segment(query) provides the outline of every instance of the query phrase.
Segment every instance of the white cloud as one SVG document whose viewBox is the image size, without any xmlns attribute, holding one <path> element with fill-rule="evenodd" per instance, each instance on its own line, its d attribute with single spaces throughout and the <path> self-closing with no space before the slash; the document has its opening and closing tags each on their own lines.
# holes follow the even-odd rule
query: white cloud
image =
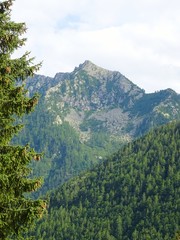
<svg viewBox="0 0 180 240">
<path fill-rule="evenodd" d="M 180 14 L 179 16 L 180 2 L 177 0 L 145 0 L 85 0 L 69 0 L 63 1 L 53 0 L 45 2 L 42 0 L 16 0 L 12 11 L 13 19 L 25 22 L 28 28 L 26 49 L 31 51 L 33 56 L 36 56 L 37 61 L 43 60 L 43 66 L 39 73 L 53 76 L 58 72 L 71 71 L 78 65 L 88 58 L 96 64 L 111 70 L 117 70 L 128 77 L 132 81 L 149 92 L 170 87 L 180 93 L 179 75 L 180 63 Z"/>
</svg>

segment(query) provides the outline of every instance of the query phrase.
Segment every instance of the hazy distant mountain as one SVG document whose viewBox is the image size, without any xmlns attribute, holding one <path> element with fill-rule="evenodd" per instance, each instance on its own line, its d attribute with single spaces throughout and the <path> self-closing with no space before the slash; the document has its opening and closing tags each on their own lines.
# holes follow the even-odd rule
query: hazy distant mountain
<svg viewBox="0 0 180 240">
<path fill-rule="evenodd" d="M 76 67 L 72 73 L 57 73 L 54 78 L 36 75 L 34 78 L 27 81 L 27 87 L 30 94 L 38 91 L 41 95 L 40 103 L 33 114 L 25 120 L 25 128 L 18 140 L 25 144 L 28 142 L 38 151 L 44 151 L 44 159 L 33 166 L 33 174 L 45 176 L 45 183 L 42 189 L 43 193 L 57 186 L 72 177 L 79 174 L 83 170 L 89 169 L 100 161 L 106 156 L 119 149 L 120 145 L 133 139 L 145 133 L 153 127 L 167 123 L 175 119 L 180 119 L 180 95 L 170 89 L 165 90 L 155 93 L 147 94 L 140 88 L 134 84 L 119 72 L 115 71 L 110 71 L 97 66 L 88 60 Z"/>
<path fill-rule="evenodd" d="M 125 146 L 118 152 L 95 168 L 71 180 L 52 193 L 51 192 L 49 211 L 48 215 L 37 224 L 34 235 L 38 239 L 56 239 L 63 240 L 67 239 L 80 240 L 102 240 L 107 239 L 116 240 L 126 240 L 130 239 L 135 240 L 156 239 L 160 240 L 179 239 L 180 203 L 179 199 L 180 191 L 179 185 L 180 179 L 180 122 L 166 125 L 149 133 L 145 136 Z M 174 237 L 177 233 L 177 238 Z"/>
</svg>

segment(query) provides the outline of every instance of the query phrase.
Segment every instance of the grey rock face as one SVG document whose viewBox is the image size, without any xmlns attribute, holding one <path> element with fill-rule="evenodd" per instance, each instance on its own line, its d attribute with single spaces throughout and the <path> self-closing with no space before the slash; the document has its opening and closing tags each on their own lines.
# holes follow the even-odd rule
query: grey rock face
<svg viewBox="0 0 180 240">
<path fill-rule="evenodd" d="M 57 73 L 54 78 L 36 75 L 33 79 L 27 81 L 27 85 L 29 92 L 38 92 L 42 95 L 47 106 L 47 110 L 54 116 L 54 120 L 53 124 L 61 124 L 66 121 L 79 132 L 82 139 L 88 139 L 93 131 L 106 132 L 114 136 L 126 136 L 126 138 L 131 138 L 142 134 L 154 126 L 162 124 L 172 120 L 180 118 L 180 96 L 170 89 L 150 94 L 145 94 L 144 90 L 143 90 L 134 84 L 119 72 L 115 71 L 110 71 L 97 66 L 90 61 L 86 61 L 75 68 L 73 72 L 69 73 Z"/>
</svg>

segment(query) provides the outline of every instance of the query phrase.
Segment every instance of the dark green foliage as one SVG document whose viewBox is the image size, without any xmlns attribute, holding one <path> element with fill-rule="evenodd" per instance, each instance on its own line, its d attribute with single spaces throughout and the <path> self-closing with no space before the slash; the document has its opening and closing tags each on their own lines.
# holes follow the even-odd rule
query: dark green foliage
<svg viewBox="0 0 180 240">
<path fill-rule="evenodd" d="M 140 240 L 155 239 L 162 240 L 177 239 L 179 227 L 180 215 L 180 133 L 180 123 L 172 123 L 151 132 L 144 137 L 137 140 L 124 147 L 117 153 L 94 169 L 71 180 L 65 184 L 53 193 L 50 199 L 49 214 L 38 223 L 34 236 L 38 239 L 87 240 L 115 239 L 122 240 L 135 239 Z"/>
<path fill-rule="evenodd" d="M 80 172 L 91 168 L 101 161 L 107 154 L 112 153 L 120 147 L 120 141 L 109 139 L 108 134 L 99 133 L 95 134 L 86 142 L 80 142 L 78 133 L 66 122 L 60 125 L 53 124 L 53 116 L 47 112 L 43 97 L 41 97 L 40 101 L 35 110 L 32 114 L 24 119 L 25 127 L 17 137 L 12 141 L 24 145 L 28 142 L 36 151 L 44 153 L 43 157 L 43 161 L 34 162 L 30 163 L 33 170 L 32 176 L 44 176 L 44 183 L 41 189 L 37 192 L 33 193 L 33 196 L 39 196 L 39 194 L 45 194 L 47 191 L 55 188 L 71 178 L 78 175 Z"/>
<path fill-rule="evenodd" d="M 22 57 L 13 60 L 12 56 L 13 52 L 24 44 L 26 39 L 20 37 L 26 32 L 26 27 L 24 23 L 16 23 L 11 21 L 10 14 L 13 1 L 9 0 L 10 1 L 0 1 L 0 239 L 4 240 L 9 236 L 15 235 L 17 239 L 21 230 L 25 231 L 30 228 L 34 220 L 41 217 L 46 207 L 46 203 L 41 200 L 34 201 L 25 197 L 25 193 L 32 192 L 39 188 L 41 186 L 42 182 L 40 178 L 30 179 L 29 175 L 31 171 L 29 164 L 34 157 L 37 161 L 40 157 L 29 145 L 23 146 L 16 146 L 11 144 L 11 140 L 19 131 L 23 126 L 20 124 L 22 116 L 31 112 L 34 108 L 38 101 L 37 95 L 32 96 L 31 98 L 27 97 L 27 93 L 22 82 L 28 77 L 33 75 L 33 73 L 39 69 L 40 65 L 32 65 L 33 59 L 29 58 L 29 54 L 25 53 Z"/>
<path fill-rule="evenodd" d="M 25 145 L 28 141 L 36 151 L 44 151 L 44 160 L 33 166 L 33 176 L 45 176 L 45 182 L 40 192 L 44 194 L 48 190 L 56 187 L 82 171 L 90 168 L 100 161 L 106 156 L 118 150 L 119 146 L 145 133 L 150 129 L 168 122 L 179 118 L 180 95 L 168 89 L 157 93 L 149 94 L 145 94 L 144 91 L 132 83 L 118 72 L 112 72 L 98 67 L 91 63 L 86 62 L 70 73 L 58 73 L 52 78 L 37 75 L 32 79 L 27 79 L 27 89 L 31 96 L 38 91 L 41 95 L 40 102 L 34 113 L 30 117 L 25 119 L 26 128 L 22 131 L 21 136 L 16 142 L 20 142 Z M 60 119 L 58 123 L 57 119 Z"/>
</svg>

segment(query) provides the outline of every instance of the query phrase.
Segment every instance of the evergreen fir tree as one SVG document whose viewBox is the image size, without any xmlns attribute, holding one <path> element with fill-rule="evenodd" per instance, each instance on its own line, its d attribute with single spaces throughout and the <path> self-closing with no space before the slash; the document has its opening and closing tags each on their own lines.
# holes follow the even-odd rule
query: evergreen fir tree
<svg viewBox="0 0 180 240">
<path fill-rule="evenodd" d="M 25 197 L 25 193 L 34 191 L 42 185 L 41 179 L 31 179 L 28 177 L 31 172 L 29 165 L 33 158 L 36 160 L 40 160 L 40 155 L 28 146 L 14 146 L 11 142 L 14 135 L 18 133 L 23 126 L 19 124 L 23 115 L 30 113 L 38 102 L 38 96 L 36 95 L 31 98 L 27 97 L 27 92 L 24 88 L 23 81 L 28 77 L 32 76 L 39 68 L 40 64 L 36 65 L 32 64 L 34 59 L 29 57 L 29 53 L 26 53 L 19 58 L 13 58 L 13 52 L 25 44 L 26 39 L 21 36 L 26 32 L 26 27 L 25 23 L 16 23 L 11 20 L 11 7 L 13 3 L 13 0 L 6 1 L 0 2 L 0 239 L 7 239 L 8 236 L 16 235 L 16 239 L 22 230 L 24 231 L 32 225 L 35 219 L 41 217 L 46 208 L 46 203 L 42 200 L 34 200 Z"/>
</svg>

